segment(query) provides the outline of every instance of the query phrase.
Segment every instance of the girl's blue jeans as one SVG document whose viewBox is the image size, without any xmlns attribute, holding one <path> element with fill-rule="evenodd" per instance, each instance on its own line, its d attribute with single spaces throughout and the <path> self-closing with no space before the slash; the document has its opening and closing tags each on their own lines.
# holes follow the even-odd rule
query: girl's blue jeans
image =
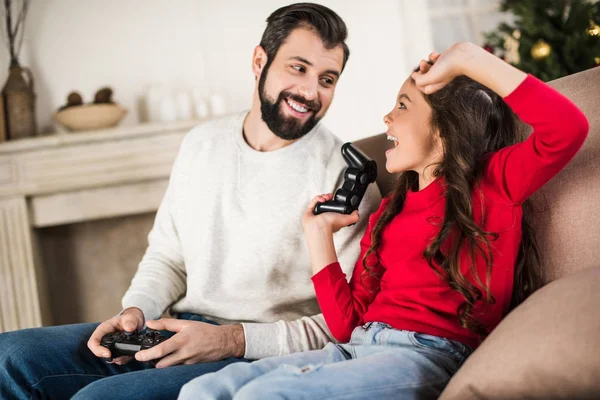
<svg viewBox="0 0 600 400">
<path fill-rule="evenodd" d="M 191 381 L 181 389 L 179 400 L 198 399 L 323 399 L 371 399 L 375 398 L 398 399 L 437 399 L 450 379 L 473 350 L 465 345 L 452 340 L 414 332 L 394 329 L 384 323 L 372 322 L 356 328 L 348 344 L 328 344 L 324 349 L 264 359 L 250 363 L 237 363 L 229 365 L 218 372 L 206 374 Z"/>
</svg>

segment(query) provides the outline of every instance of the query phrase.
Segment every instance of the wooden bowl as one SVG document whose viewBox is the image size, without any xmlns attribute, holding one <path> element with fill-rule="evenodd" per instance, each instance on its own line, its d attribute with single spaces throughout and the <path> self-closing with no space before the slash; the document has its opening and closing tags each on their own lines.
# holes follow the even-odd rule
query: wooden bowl
<svg viewBox="0 0 600 400">
<path fill-rule="evenodd" d="M 118 105 L 119 104 L 86 104 L 79 106 L 73 106 L 60 111 L 55 114 L 55 118 L 57 122 L 66 128 L 72 131 L 91 130 L 107 128 L 112 127 L 118 124 L 126 114 L 127 110 Z"/>
</svg>

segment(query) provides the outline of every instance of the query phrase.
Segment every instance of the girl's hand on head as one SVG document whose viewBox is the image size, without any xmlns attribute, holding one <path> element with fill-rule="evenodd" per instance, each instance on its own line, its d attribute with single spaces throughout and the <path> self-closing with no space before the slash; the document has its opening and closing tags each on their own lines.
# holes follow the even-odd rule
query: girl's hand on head
<svg viewBox="0 0 600 400">
<path fill-rule="evenodd" d="M 429 63 L 425 60 L 421 60 L 417 70 L 412 73 L 411 77 L 415 80 L 416 86 L 426 94 L 431 94 L 443 88 L 456 77 L 463 74 L 465 64 L 472 60 L 477 51 L 484 50 L 470 43 L 463 42 L 455 44 L 441 54 L 434 52 L 429 54 Z"/>
<path fill-rule="evenodd" d="M 313 211 L 317 203 L 321 203 L 332 199 L 333 195 L 329 193 L 325 194 L 319 195 L 312 199 L 302 218 L 302 222 L 304 229 L 306 235 L 328 233 L 332 234 L 338 231 L 342 228 L 353 224 L 357 222 L 359 218 L 357 210 L 348 215 L 332 212 L 326 212 L 319 215 L 314 215 Z"/>
</svg>

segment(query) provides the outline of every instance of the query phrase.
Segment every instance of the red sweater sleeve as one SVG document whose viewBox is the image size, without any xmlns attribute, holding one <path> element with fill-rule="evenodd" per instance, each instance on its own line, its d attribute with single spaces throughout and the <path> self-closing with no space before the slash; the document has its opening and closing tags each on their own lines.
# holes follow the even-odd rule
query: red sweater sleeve
<svg viewBox="0 0 600 400">
<path fill-rule="evenodd" d="M 326 322 L 333 336 L 340 342 L 348 342 L 354 328 L 363 323 L 362 317 L 375 297 L 379 290 L 379 279 L 374 279 L 367 276 L 361 278 L 364 268 L 362 260 L 371 245 L 371 235 L 373 228 L 389 202 L 389 198 L 383 198 L 378 210 L 370 216 L 368 226 L 360 243 L 361 249 L 360 255 L 355 265 L 350 283 L 348 283 L 339 263 L 335 262 L 327 266 L 312 277 L 317 299 Z"/>
<path fill-rule="evenodd" d="M 555 90 L 537 79 L 530 75 L 512 92 L 503 99 L 523 121 L 533 127 L 533 132 L 529 138 L 523 142 L 502 149 L 490 155 L 485 177 L 506 196 L 508 200 L 516 204 L 523 202 L 567 165 L 583 144 L 589 128 L 587 118 L 571 101 Z"/>
</svg>

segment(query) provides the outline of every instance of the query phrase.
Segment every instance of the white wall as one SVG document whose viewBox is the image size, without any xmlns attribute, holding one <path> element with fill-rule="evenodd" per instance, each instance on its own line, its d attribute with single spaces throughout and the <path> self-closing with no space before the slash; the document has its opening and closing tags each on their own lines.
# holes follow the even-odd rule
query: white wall
<svg viewBox="0 0 600 400">
<path fill-rule="evenodd" d="M 254 82 L 250 67 L 253 48 L 260 40 L 267 16 L 277 8 L 291 2 L 271 0 L 240 1 L 176 0 L 45 0 L 32 2 L 26 26 L 26 35 L 20 63 L 31 68 L 36 80 L 38 125 L 44 130 L 51 129 L 53 112 L 65 102 L 66 95 L 73 90 L 79 91 L 87 102 L 92 100 L 94 92 L 101 86 L 108 85 L 114 89 L 116 100 L 130 110 L 123 124 L 132 125 L 140 121 L 140 101 L 150 85 L 161 84 L 175 90 L 186 90 L 198 87 L 208 95 L 216 91 L 226 98 L 229 112 L 249 108 Z M 327 125 L 344 140 L 352 140 L 385 130 L 381 117 L 393 106 L 397 90 L 409 72 L 409 65 L 416 65 L 415 54 L 427 55 L 431 48 L 431 36 L 426 15 L 403 15 L 410 3 L 403 0 L 324 0 L 319 2 L 338 12 L 348 25 L 351 57 L 338 86 L 335 99 L 326 118 Z M 8 66 L 7 51 L 1 51 L 0 64 Z M 0 82 L 5 82 L 7 70 L 0 67 Z"/>
</svg>

